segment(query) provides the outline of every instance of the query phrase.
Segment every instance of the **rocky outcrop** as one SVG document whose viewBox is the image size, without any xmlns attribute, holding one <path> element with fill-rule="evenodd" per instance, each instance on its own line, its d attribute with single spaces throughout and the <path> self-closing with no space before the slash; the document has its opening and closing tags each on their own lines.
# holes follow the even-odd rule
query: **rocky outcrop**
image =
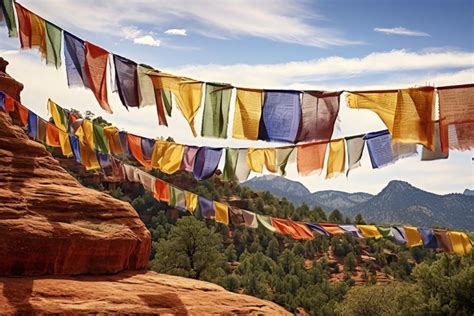
<svg viewBox="0 0 474 316">
<path fill-rule="evenodd" d="M 0 278 L 0 310 L 7 314 L 64 314 L 129 314 L 206 315 L 214 314 L 227 315 L 292 315 L 278 305 L 249 296 L 227 292 L 222 287 L 206 282 L 159 274 L 153 272 L 141 273 L 124 272 L 116 275 L 110 276 L 44 277 L 38 278 L 28 277 L 19 279 L 11 278 Z"/>
<path fill-rule="evenodd" d="M 119 201 L 106 194 L 84 187 L 63 169 L 47 151 L 44 146 L 28 139 L 23 130 L 13 124 L 5 112 L 0 112 L 0 275 L 20 275 L 106 273 L 113 273 L 128 269 L 141 269 L 147 266 L 151 244 L 150 234 L 133 208 L 127 203 Z"/>
</svg>

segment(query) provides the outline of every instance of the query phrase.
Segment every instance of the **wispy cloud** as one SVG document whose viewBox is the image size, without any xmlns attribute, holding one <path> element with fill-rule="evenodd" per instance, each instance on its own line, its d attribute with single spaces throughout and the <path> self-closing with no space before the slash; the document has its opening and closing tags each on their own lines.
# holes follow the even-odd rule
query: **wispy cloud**
<svg viewBox="0 0 474 316">
<path fill-rule="evenodd" d="M 290 0 L 256 0 L 224 1 L 204 0 L 200 1 L 178 0 L 171 1 L 167 0 L 146 1 L 136 0 L 115 0 L 112 6 L 106 1 L 85 0 L 81 1 L 71 0 L 43 1 L 22 0 L 25 5 L 36 12 L 66 28 L 79 28 L 94 32 L 100 32 L 117 36 L 117 29 L 135 24 L 145 24 L 152 29 L 158 29 L 171 22 L 192 25 L 195 30 L 204 30 L 208 34 L 218 35 L 225 38 L 229 37 L 250 36 L 275 41 L 317 47 L 324 47 L 359 44 L 357 40 L 350 39 L 334 29 L 325 26 L 326 21 L 308 5 L 308 1 Z M 74 12 L 74 14 L 60 14 L 60 12 Z"/>
<path fill-rule="evenodd" d="M 122 33 L 125 39 L 132 40 L 134 44 L 153 46 L 157 47 L 160 46 L 161 42 L 159 39 L 153 37 L 153 33 L 149 31 L 149 34 L 143 35 L 144 33 L 143 31 L 139 29 L 134 26 L 129 26 L 127 27 L 123 27 L 122 29 Z"/>
<path fill-rule="evenodd" d="M 185 29 L 169 29 L 164 32 L 164 33 L 170 35 L 183 36 L 187 36 L 187 30 Z"/>
<path fill-rule="evenodd" d="M 378 27 L 374 28 L 374 32 L 379 32 L 391 35 L 415 36 L 422 37 L 428 37 L 431 35 L 427 33 L 419 31 L 411 30 L 403 27 L 385 28 L 381 28 Z"/>
</svg>

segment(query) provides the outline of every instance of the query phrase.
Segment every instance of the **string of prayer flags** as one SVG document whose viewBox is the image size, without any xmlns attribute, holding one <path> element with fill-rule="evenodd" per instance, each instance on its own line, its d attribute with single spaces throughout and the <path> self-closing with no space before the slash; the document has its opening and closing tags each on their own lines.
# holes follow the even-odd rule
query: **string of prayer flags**
<svg viewBox="0 0 474 316">
<path fill-rule="evenodd" d="M 233 88 L 223 88 L 229 85 L 224 84 L 206 83 L 205 86 L 206 92 L 204 102 L 204 106 L 201 136 L 207 137 L 226 138 L 227 136 L 228 121 L 232 89 Z"/>
<path fill-rule="evenodd" d="M 412 247 L 419 246 L 423 245 L 423 241 L 422 241 L 420 233 L 416 227 L 408 226 L 403 226 L 406 237 L 406 243 L 408 247 Z"/>
<path fill-rule="evenodd" d="M 108 62 L 109 52 L 99 47 L 88 42 L 85 42 L 85 62 L 84 67 L 88 80 L 90 90 L 91 89 L 100 105 L 107 113 L 113 113 L 109 104 L 108 105 L 106 71 Z"/>
<path fill-rule="evenodd" d="M 330 149 L 327 166 L 327 172 L 326 179 L 334 177 L 337 174 L 344 173 L 345 167 L 345 142 L 344 138 L 339 140 L 331 141 L 329 145 Z"/>
<path fill-rule="evenodd" d="M 84 87 L 89 88 L 89 84 L 88 77 L 86 74 L 85 63 L 85 42 L 81 39 L 70 33 L 66 31 L 63 32 L 64 40 L 64 51 L 66 70 L 67 78 L 69 87 Z"/>
<path fill-rule="evenodd" d="M 196 154 L 193 171 L 193 175 L 195 179 L 199 181 L 204 180 L 209 178 L 214 174 L 217 169 L 223 150 L 222 148 L 200 147 Z"/>
<path fill-rule="evenodd" d="M 257 140 L 259 135 L 259 124 L 261 119 L 263 102 L 263 96 L 264 94 L 262 90 L 236 88 L 236 98 L 233 128 L 233 138 L 240 139 Z"/>
<path fill-rule="evenodd" d="M 181 162 L 180 169 L 181 170 L 189 172 L 192 172 L 194 167 L 195 157 L 197 152 L 199 148 L 196 146 L 185 146 L 184 149 L 183 157 Z"/>
<path fill-rule="evenodd" d="M 392 149 L 391 137 L 387 129 L 382 131 L 374 132 L 366 134 L 363 138 L 366 140 L 370 158 L 373 168 L 379 168 L 384 166 L 393 162 L 394 160 Z"/>
<path fill-rule="evenodd" d="M 215 214 L 214 206 L 213 205 L 213 201 L 205 198 L 201 196 L 198 196 L 198 201 L 199 209 L 201 214 L 204 218 L 209 219 L 214 218 Z"/>
<path fill-rule="evenodd" d="M 356 169 L 357 168 L 361 166 L 361 163 L 360 163 L 365 145 L 365 140 L 363 135 L 358 136 L 350 137 L 346 138 L 347 153 L 348 159 L 348 169 L 346 173 L 346 176 L 348 176 L 350 170 Z"/>
<path fill-rule="evenodd" d="M 464 150 L 468 150 L 474 148 L 474 83 L 468 85 L 456 86 L 452 87 L 438 88 L 439 104 L 439 123 L 441 147 L 443 153 L 447 153 L 449 149 Z"/>
<path fill-rule="evenodd" d="M 247 152 L 247 158 L 246 156 L 248 166 L 250 170 L 258 173 L 262 173 L 264 165 L 267 169 L 267 170 L 273 173 L 277 171 L 276 166 L 276 153 L 275 148 L 249 148 Z"/>
<path fill-rule="evenodd" d="M 302 111 L 300 127 L 297 140 L 306 142 L 311 141 L 329 141 L 331 138 L 336 120 L 339 112 L 339 96 L 341 92 L 304 91 L 302 98 L 301 112 Z"/>
<path fill-rule="evenodd" d="M 167 174 L 172 174 L 180 170 L 181 164 L 183 159 L 184 151 L 185 147 L 183 145 L 161 140 L 157 140 L 155 144 L 151 160 L 151 166 L 158 169 L 163 172 Z"/>
<path fill-rule="evenodd" d="M 274 141 L 278 141 L 294 143 L 298 132 L 301 114 L 300 92 L 296 91 L 270 90 L 265 90 L 265 99 L 262 111 L 262 119 L 260 123 L 259 139 Z"/>
<path fill-rule="evenodd" d="M 123 105 L 128 109 L 128 107 L 139 107 L 140 103 L 139 99 L 138 82 L 138 74 L 137 65 L 135 62 L 115 54 L 113 56 L 113 60 L 115 67 L 115 78 L 117 86 L 119 97 Z"/>
<path fill-rule="evenodd" d="M 438 121 L 435 125 L 435 144 L 434 151 L 429 150 L 425 147 L 422 148 L 422 153 L 421 160 L 423 161 L 427 161 L 443 159 L 447 159 L 449 156 L 449 151 L 443 152 L 441 147 L 440 132 L 439 122 Z"/>
<path fill-rule="evenodd" d="M 7 26 L 9 34 L 9 37 L 17 37 L 18 35 L 17 27 L 16 22 L 13 5 L 14 0 L 1 0 L 0 3 L 1 10 L 0 15 L 2 14 L 3 18 L 4 21 Z"/>
<path fill-rule="evenodd" d="M 276 232 L 289 235 L 293 238 L 297 240 L 310 240 L 314 239 L 314 236 L 307 226 L 290 220 L 274 218 L 274 216 L 271 220 L 272 225 L 276 230 Z"/>
<path fill-rule="evenodd" d="M 323 143 L 316 143 L 301 145 L 296 145 L 297 155 L 297 165 L 298 173 L 303 176 L 306 176 L 318 171 L 321 171 L 324 165 L 324 161 L 326 153 L 327 143 L 325 142 Z"/>
<path fill-rule="evenodd" d="M 229 224 L 229 207 L 225 204 L 215 201 L 212 203 L 214 204 L 215 220 L 216 222 L 221 223 L 227 225 Z"/>
<path fill-rule="evenodd" d="M 420 227 L 418 229 L 422 239 L 424 248 L 430 248 L 434 249 L 438 248 L 438 243 L 435 235 L 433 229 L 429 228 L 424 228 Z"/>
<path fill-rule="evenodd" d="M 17 14 L 21 48 L 23 49 L 30 48 L 38 48 L 43 59 L 46 57 L 47 50 L 46 45 L 46 28 L 44 19 L 43 19 L 30 11 L 26 9 L 21 5 L 15 1 L 15 7 Z"/>
</svg>

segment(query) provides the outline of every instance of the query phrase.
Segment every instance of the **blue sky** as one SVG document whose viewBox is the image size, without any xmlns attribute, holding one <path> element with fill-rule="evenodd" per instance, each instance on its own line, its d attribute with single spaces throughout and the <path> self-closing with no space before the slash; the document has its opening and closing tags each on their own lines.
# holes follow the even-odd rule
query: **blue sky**
<svg viewBox="0 0 474 316">
<path fill-rule="evenodd" d="M 474 82 L 474 2 L 457 0 L 449 1 L 390 1 L 386 0 L 348 1 L 331 0 L 313 1 L 281 0 L 190 1 L 186 0 L 129 1 L 21 0 L 22 4 L 65 29 L 110 51 L 168 72 L 210 81 L 230 82 L 236 85 L 266 88 L 324 89 L 387 88 L 399 88 L 429 84 L 441 85 Z M 22 101 L 40 114 L 46 115 L 46 101 L 49 96 L 63 106 L 92 111 L 105 117 L 117 126 L 149 137 L 170 136 L 183 143 L 214 145 L 218 146 L 237 145 L 266 146 L 260 143 L 193 138 L 180 114 L 176 111 L 169 128 L 158 127 L 154 109 L 148 108 L 126 112 L 115 94 L 109 97 L 115 113 L 111 115 L 103 114 L 89 90 L 67 88 L 64 67 L 59 70 L 44 66 L 36 51 L 19 51 L 18 39 L 9 39 L 4 30 L 0 32 L 0 55 L 10 60 L 9 72 L 26 86 Z M 471 152 L 451 153 L 449 160 L 430 162 L 420 162 L 418 157 L 409 158 L 380 170 L 372 170 L 366 152 L 362 166 L 348 178 L 340 177 L 333 180 L 324 180 L 324 175 L 301 178 L 293 171 L 288 172 L 291 179 L 302 181 L 310 190 L 335 189 L 355 191 L 379 192 L 390 179 L 406 180 L 422 188 L 440 193 L 461 192 L 466 188 L 473 188 L 474 178 Z M 376 116 L 367 111 L 348 110 L 343 101 L 340 119 L 336 126 L 335 137 L 344 136 L 384 128 Z"/>
</svg>

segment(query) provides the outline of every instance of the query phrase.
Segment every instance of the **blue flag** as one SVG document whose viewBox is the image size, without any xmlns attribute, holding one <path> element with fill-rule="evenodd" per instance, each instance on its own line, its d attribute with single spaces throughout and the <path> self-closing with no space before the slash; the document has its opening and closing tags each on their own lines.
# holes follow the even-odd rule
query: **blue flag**
<svg viewBox="0 0 474 316">
<path fill-rule="evenodd" d="M 0 92 L 0 108 L 4 109 L 2 110 L 5 111 L 5 94 L 2 92 Z"/>
<path fill-rule="evenodd" d="M 113 55 L 113 57 L 115 68 L 115 76 L 117 88 L 121 102 L 126 108 L 131 107 L 139 107 L 138 85 L 138 81 L 137 64 L 133 61 L 117 55 Z"/>
<path fill-rule="evenodd" d="M 434 249 L 438 248 L 438 243 L 435 235 L 433 229 L 429 228 L 419 228 L 418 230 L 420 234 L 425 248 L 430 248 Z"/>
<path fill-rule="evenodd" d="M 122 131 L 120 131 L 119 134 L 119 138 L 122 150 L 122 151 L 126 157 L 131 158 L 132 158 L 128 144 L 127 133 Z"/>
<path fill-rule="evenodd" d="M 218 166 L 223 150 L 222 148 L 201 147 L 197 152 L 195 158 L 193 169 L 193 175 L 195 179 L 199 181 L 207 179 L 211 177 L 215 172 Z"/>
<path fill-rule="evenodd" d="M 65 31 L 64 32 L 64 49 L 65 61 L 68 84 L 70 86 L 83 86 L 89 88 L 88 78 L 85 72 L 85 42 L 81 39 Z"/>
<path fill-rule="evenodd" d="M 208 219 L 214 217 L 215 215 L 215 211 L 213 205 L 213 201 L 207 199 L 201 196 L 198 196 L 198 201 L 199 207 L 201 214 L 203 217 Z"/>
<path fill-rule="evenodd" d="M 310 223 L 306 222 L 305 224 L 313 231 L 321 235 L 328 237 L 332 236 L 318 224 Z"/>
<path fill-rule="evenodd" d="M 364 139 L 366 140 L 370 158 L 373 168 L 379 168 L 388 164 L 392 163 L 394 160 L 391 141 L 392 140 L 388 130 L 383 130 L 385 131 L 381 131 L 365 134 Z"/>
<path fill-rule="evenodd" d="M 36 114 L 31 111 L 28 111 L 28 124 L 27 128 L 28 134 L 31 138 L 35 139 L 37 138 L 38 124 L 38 118 Z"/>
<path fill-rule="evenodd" d="M 141 146 L 144 159 L 149 160 L 151 160 L 151 157 L 152 155 L 155 142 L 155 140 L 143 137 L 141 137 Z"/>
<path fill-rule="evenodd" d="M 73 154 L 77 163 L 81 163 L 80 143 L 80 141 L 78 137 L 74 135 L 69 135 L 70 144 L 73 152 Z"/>
</svg>

